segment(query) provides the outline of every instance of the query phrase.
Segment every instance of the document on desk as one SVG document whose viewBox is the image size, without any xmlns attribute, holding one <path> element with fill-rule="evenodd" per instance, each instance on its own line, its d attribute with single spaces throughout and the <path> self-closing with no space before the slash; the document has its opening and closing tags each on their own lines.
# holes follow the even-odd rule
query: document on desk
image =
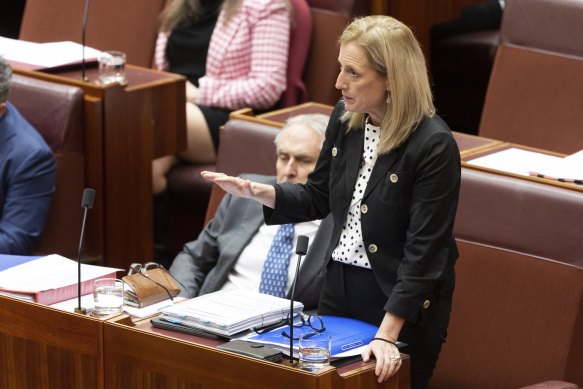
<svg viewBox="0 0 583 389">
<path fill-rule="evenodd" d="M 197 297 L 169 307 L 161 312 L 165 320 L 200 329 L 223 336 L 228 337 L 254 327 L 261 327 L 279 322 L 287 318 L 290 311 L 290 300 L 260 293 L 242 290 L 229 290 L 227 291 L 220 291 Z M 303 310 L 303 304 L 299 302 L 294 302 L 293 311 L 295 315 Z"/>
<path fill-rule="evenodd" d="M 377 332 L 378 327 L 366 322 L 346 317 L 330 316 L 320 316 L 324 325 L 325 330 L 322 332 L 330 335 L 331 339 L 331 358 L 339 358 L 352 356 L 360 354 L 364 346 L 368 345 Z M 266 333 L 260 334 L 252 333 L 240 339 L 247 341 L 271 346 L 280 350 L 289 355 L 289 337 L 283 336 L 281 332 L 285 331 L 289 333 L 289 326 L 282 326 Z M 300 327 L 294 326 L 294 339 L 299 339 L 300 334 L 315 332 L 311 327 L 305 325 Z M 297 356 L 298 348 L 298 340 L 294 340 L 293 346 L 294 350 L 294 356 Z M 397 344 L 400 346 L 404 344 Z"/>
<path fill-rule="evenodd" d="M 24 65 L 31 70 L 54 68 L 66 65 L 81 63 L 83 56 L 83 45 L 69 41 L 38 43 L 2 37 L 0 37 L 0 54 L 8 61 Z M 85 46 L 85 59 L 86 63 L 96 62 L 98 57 L 101 52 L 93 48 Z"/>
<path fill-rule="evenodd" d="M 561 157 L 515 148 L 508 149 L 494 153 L 468 161 L 468 164 L 516 174 L 519 175 L 528 176 L 529 172 L 544 169 L 549 166 L 553 166 L 562 159 Z"/>
<path fill-rule="evenodd" d="M 18 265 L 0 271 L 0 294 L 25 300 L 35 301 L 47 305 L 73 298 L 77 296 L 78 268 L 77 262 L 58 255 L 54 254 L 32 260 L 27 260 Z M 82 264 L 81 268 L 82 294 L 93 293 L 93 280 L 101 277 L 115 278 L 117 271 L 122 269 Z"/>
<path fill-rule="evenodd" d="M 567 183 L 572 183 L 580 185 L 583 185 L 583 150 L 560 159 L 553 163 L 530 170 L 529 174 L 533 176 L 554 180 Z"/>
</svg>

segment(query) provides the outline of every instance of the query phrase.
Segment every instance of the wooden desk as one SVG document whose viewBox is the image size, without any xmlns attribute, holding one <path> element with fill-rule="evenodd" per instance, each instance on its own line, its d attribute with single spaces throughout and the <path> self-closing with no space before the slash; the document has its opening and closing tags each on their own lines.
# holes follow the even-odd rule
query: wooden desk
<svg viewBox="0 0 583 389">
<path fill-rule="evenodd" d="M 153 253 L 153 228 L 151 178 L 151 163 L 154 158 L 184 150 L 186 143 L 185 80 L 180 76 L 129 65 L 126 70 L 128 83 L 125 87 L 116 84 L 105 86 L 97 84 L 98 71 L 95 67 L 87 69 L 88 82 L 81 82 L 80 69 L 65 71 L 55 74 L 14 68 L 15 73 L 53 82 L 79 86 L 85 91 L 85 169 L 86 186 L 96 189 L 94 209 L 89 212 L 85 255 L 96 257 L 108 266 L 126 268 L 130 263 L 151 261 Z"/>
<path fill-rule="evenodd" d="M 217 388 L 273 388 L 277 387 L 333 389 L 364 388 L 380 388 L 405 389 L 410 387 L 409 377 L 410 366 L 408 357 L 404 359 L 400 374 L 381 385 L 377 384 L 373 364 L 355 363 L 338 369 L 331 367 L 324 369 L 317 373 L 309 373 L 287 365 L 263 361 L 219 350 L 214 347 L 222 342 L 153 328 L 147 319 L 139 323 L 134 327 L 130 320 L 112 320 L 104 322 L 104 359 L 105 387 L 125 389 L 130 387 L 149 388 L 179 388 L 194 387 Z"/>
<path fill-rule="evenodd" d="M 85 316 L 71 314 L 38 304 L 0 296 L 0 357 L 0 387 L 8 389 L 33 388 L 103 388 L 103 366 L 102 362 L 103 328 L 102 321 Z"/>
<path fill-rule="evenodd" d="M 0 296 L 0 313 L 3 318 L 0 322 L 0 388 L 12 389 L 31 388 L 140 388 L 175 389 L 194 386 L 222 388 L 244 387 L 249 388 L 272 388 L 281 385 L 293 385 L 298 388 L 332 388 L 337 389 L 378 388 L 409 389 L 410 360 L 404 357 L 400 374 L 382 385 L 377 385 L 373 364 L 355 363 L 339 368 L 329 367 L 316 374 L 305 372 L 289 366 L 262 361 L 222 351 L 215 348 L 221 342 L 152 328 L 147 319 L 140 322 L 135 326 L 127 315 L 116 316 L 104 321 L 87 316 L 70 313 L 35 303 Z"/>
</svg>

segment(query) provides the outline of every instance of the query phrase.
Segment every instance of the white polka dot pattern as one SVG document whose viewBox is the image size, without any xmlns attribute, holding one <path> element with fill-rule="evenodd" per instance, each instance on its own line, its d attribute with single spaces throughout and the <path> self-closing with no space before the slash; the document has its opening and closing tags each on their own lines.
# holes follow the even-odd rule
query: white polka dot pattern
<svg viewBox="0 0 583 389">
<path fill-rule="evenodd" d="M 344 263 L 361 267 L 370 268 L 369 262 L 364 245 L 362 237 L 361 222 L 361 202 L 369 179 L 375 164 L 378 156 L 377 149 L 380 137 L 380 128 L 367 123 L 364 136 L 364 149 L 360 165 L 359 172 L 346 221 L 341 233 L 340 240 L 338 245 L 332 254 L 332 259 Z"/>
<path fill-rule="evenodd" d="M 262 293 L 280 297 L 285 297 L 286 283 L 287 283 L 289 262 L 291 257 L 294 234 L 294 224 L 285 224 L 280 226 L 274 238 L 266 259 L 263 269 L 259 288 L 259 292 Z"/>
</svg>

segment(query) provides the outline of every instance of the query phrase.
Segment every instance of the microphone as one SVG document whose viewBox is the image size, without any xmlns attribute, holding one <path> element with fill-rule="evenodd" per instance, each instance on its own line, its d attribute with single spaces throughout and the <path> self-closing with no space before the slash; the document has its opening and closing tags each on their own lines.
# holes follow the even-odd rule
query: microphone
<svg viewBox="0 0 583 389">
<path fill-rule="evenodd" d="M 93 207 L 95 192 L 95 190 L 90 188 L 85 188 L 83 194 L 81 205 L 84 210 L 84 214 L 81 228 L 81 232 L 78 250 L 77 256 L 78 268 L 78 307 L 74 309 L 74 313 L 86 314 L 86 309 L 81 307 L 81 264 L 80 257 L 82 249 L 88 210 Z"/>
<path fill-rule="evenodd" d="M 88 14 L 89 4 L 89 0 L 85 0 L 84 6 L 84 10 L 82 22 L 82 81 L 83 81 L 87 82 L 88 80 L 85 73 L 86 63 L 85 53 L 86 41 L 86 29 Z"/>
<path fill-rule="evenodd" d="M 292 362 L 294 358 L 293 355 L 293 312 L 295 289 L 299 273 L 301 261 L 301 257 L 307 253 L 309 238 L 304 235 L 299 235 L 296 246 L 296 253 L 298 256 L 296 271 L 292 287 L 290 298 L 290 358 Z"/>
</svg>

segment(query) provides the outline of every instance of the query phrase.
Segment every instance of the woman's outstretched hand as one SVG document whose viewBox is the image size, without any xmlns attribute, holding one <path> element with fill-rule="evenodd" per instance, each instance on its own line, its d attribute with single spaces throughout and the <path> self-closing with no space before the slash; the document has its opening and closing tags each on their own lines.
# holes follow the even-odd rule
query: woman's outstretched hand
<svg viewBox="0 0 583 389">
<path fill-rule="evenodd" d="M 200 174 L 206 179 L 213 182 L 222 188 L 226 192 L 232 195 L 247 198 L 251 198 L 268 207 L 273 208 L 275 207 L 275 190 L 273 186 L 247 180 L 237 177 L 229 176 L 223 173 L 204 171 Z"/>
<path fill-rule="evenodd" d="M 226 192 L 233 195 L 246 198 L 252 198 L 254 193 L 253 194 L 252 188 L 251 181 L 242 179 L 238 177 L 229 176 L 223 173 L 219 173 L 207 171 L 201 172 L 202 177 L 210 181 L 212 181 L 219 186 Z"/>
</svg>

